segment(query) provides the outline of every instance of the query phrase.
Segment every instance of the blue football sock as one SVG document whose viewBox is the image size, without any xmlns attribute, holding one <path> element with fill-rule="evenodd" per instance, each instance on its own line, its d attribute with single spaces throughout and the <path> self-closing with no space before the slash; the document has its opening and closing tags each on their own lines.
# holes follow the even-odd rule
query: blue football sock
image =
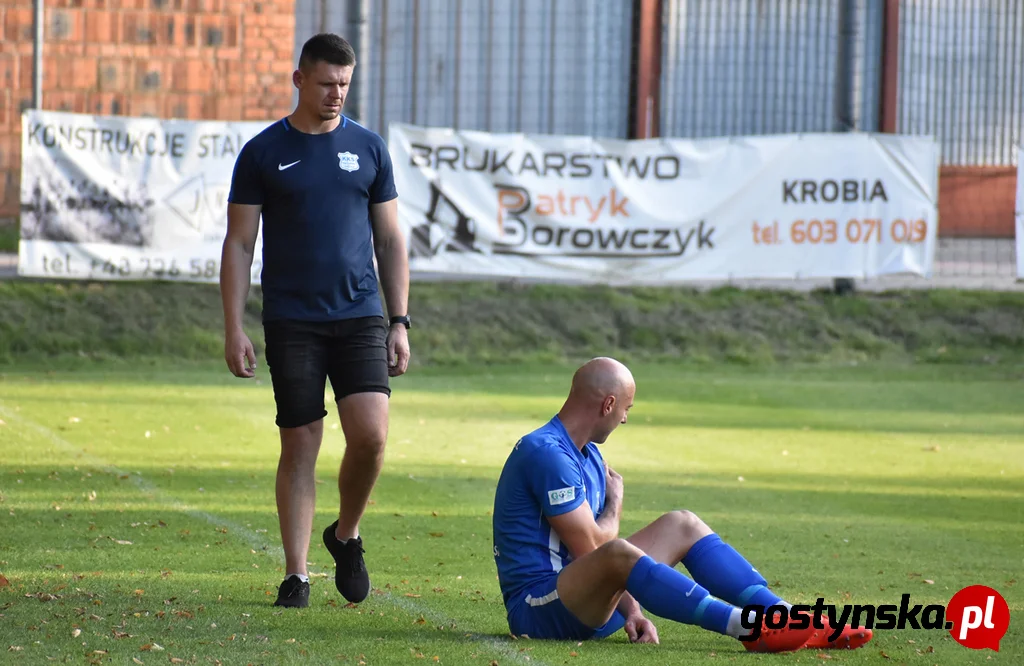
<svg viewBox="0 0 1024 666">
<path fill-rule="evenodd" d="M 734 548 L 722 541 L 718 534 L 711 534 L 699 540 L 689 551 L 681 562 L 697 582 L 708 590 L 712 595 L 741 608 L 749 604 L 760 605 L 766 608 L 772 605 L 790 606 L 768 589 L 766 580 Z"/>
<path fill-rule="evenodd" d="M 627 580 L 626 589 L 642 607 L 655 615 L 682 623 L 696 625 L 708 630 L 727 635 L 730 617 L 735 609 L 731 606 L 710 596 L 708 591 L 680 572 L 645 555 L 634 566 Z"/>
</svg>

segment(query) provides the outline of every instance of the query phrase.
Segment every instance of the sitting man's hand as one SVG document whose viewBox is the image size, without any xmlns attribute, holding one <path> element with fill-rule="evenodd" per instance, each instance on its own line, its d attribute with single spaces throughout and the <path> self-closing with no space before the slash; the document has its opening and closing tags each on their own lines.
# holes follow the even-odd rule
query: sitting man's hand
<svg viewBox="0 0 1024 666">
<path fill-rule="evenodd" d="M 623 494 L 623 481 L 621 476 L 606 464 L 606 493 L 609 498 L 614 498 L 621 501 Z"/>
<path fill-rule="evenodd" d="M 626 622 L 624 627 L 631 642 L 634 643 L 648 643 L 659 644 L 659 640 L 656 628 L 652 622 L 638 613 L 627 618 Z"/>
</svg>

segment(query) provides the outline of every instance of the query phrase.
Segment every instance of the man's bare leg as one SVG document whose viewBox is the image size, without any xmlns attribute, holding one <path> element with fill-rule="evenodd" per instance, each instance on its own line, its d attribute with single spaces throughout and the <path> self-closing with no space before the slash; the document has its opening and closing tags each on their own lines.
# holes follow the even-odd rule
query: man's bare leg
<svg viewBox="0 0 1024 666">
<path fill-rule="evenodd" d="M 674 567 L 684 559 L 696 543 L 715 532 L 693 513 L 688 511 L 674 511 L 665 514 L 627 539 L 658 562 Z M 833 627 L 826 622 L 811 638 L 805 646 L 817 649 L 854 649 L 867 643 L 873 637 L 870 630 L 852 627 Z M 711 587 L 713 583 L 694 575 L 706 587 Z M 791 604 L 781 599 L 779 604 L 788 608 Z M 725 599 L 735 604 L 739 600 Z M 715 595 L 723 596 L 715 589 Z M 743 602 L 737 605 L 747 605 Z"/>
<path fill-rule="evenodd" d="M 339 413 L 346 442 L 346 446 L 339 472 L 340 509 L 336 537 L 343 540 L 358 536 L 359 523 L 382 467 L 388 430 L 389 400 L 386 394 L 375 392 L 367 392 L 347 396 L 338 402 Z"/>
<path fill-rule="evenodd" d="M 673 567 L 680 562 L 694 544 L 706 536 L 711 535 L 714 531 L 692 512 L 683 510 L 666 513 L 626 539 L 656 561 Z"/>
<path fill-rule="evenodd" d="M 323 419 L 295 428 L 280 428 L 281 450 L 276 479 L 276 497 L 282 541 L 286 562 L 286 574 L 298 574 L 307 575 L 307 560 L 315 508 L 315 468 L 323 432 Z"/>
<path fill-rule="evenodd" d="M 572 562 L 561 571 L 558 577 L 556 589 L 564 606 L 586 625 L 593 628 L 601 627 L 611 618 L 625 590 L 628 578 L 635 565 L 645 555 L 640 549 L 625 540 L 616 539 Z"/>
<path fill-rule="evenodd" d="M 359 532 L 359 523 L 381 469 L 388 428 L 388 396 L 382 393 L 366 392 L 347 396 L 337 402 L 346 441 L 346 447 L 339 473 L 339 492 L 340 496 L 339 519 L 325 529 L 323 535 L 324 544 L 335 560 L 335 584 L 342 596 L 351 603 L 360 603 L 370 592 L 370 581 L 363 557 L 363 544 Z"/>
<path fill-rule="evenodd" d="M 694 580 L 710 591 L 714 596 L 738 607 L 743 607 L 752 604 L 766 607 L 780 605 L 788 609 L 792 606 L 768 589 L 767 582 L 743 556 L 722 540 L 696 515 L 688 511 L 673 511 L 665 514 L 627 539 L 657 561 L 673 567 L 682 562 Z"/>
<path fill-rule="evenodd" d="M 612 616 L 627 589 L 634 599 L 653 613 L 671 619 L 737 637 L 739 628 L 736 619 L 739 609 L 710 597 L 708 592 L 687 577 L 662 563 L 658 563 L 629 541 L 622 539 L 616 539 L 572 562 L 559 575 L 556 588 L 563 605 L 588 627 L 597 628 L 605 624 Z M 651 570 L 661 567 L 653 579 L 649 578 Z M 729 627 L 731 617 L 735 626 Z"/>
<path fill-rule="evenodd" d="M 626 587 L 627 580 L 637 562 L 645 555 L 660 563 L 675 566 L 696 542 L 714 531 L 690 511 L 673 511 L 662 516 L 625 540 L 615 540 L 572 563 L 561 572 L 558 582 L 559 596 L 565 606 L 585 624 L 595 628 L 601 626 L 611 618 Z"/>
<path fill-rule="evenodd" d="M 711 596 L 707 590 L 669 565 L 657 562 L 627 540 L 616 539 L 572 562 L 559 573 L 556 590 L 563 605 L 584 624 L 593 628 L 600 627 L 610 619 L 625 592 L 652 614 L 682 623 L 696 625 L 708 630 L 737 638 L 750 632 L 742 625 L 740 609 Z M 743 642 L 745 649 L 762 652 L 777 652 L 799 649 L 814 632 L 814 627 L 796 628 L 787 626 L 783 629 L 763 632 L 757 629 L 758 640 Z M 663 520 L 664 525 L 681 517 L 675 516 Z M 667 528 L 661 527 L 650 534 Z"/>
<path fill-rule="evenodd" d="M 766 580 L 746 559 L 694 514 L 688 511 L 671 511 L 628 538 L 656 560 L 673 567 L 681 562 L 694 580 L 707 589 L 714 596 L 738 607 L 744 607 L 751 604 L 766 607 L 780 605 L 788 609 L 792 606 L 769 589 Z"/>
</svg>

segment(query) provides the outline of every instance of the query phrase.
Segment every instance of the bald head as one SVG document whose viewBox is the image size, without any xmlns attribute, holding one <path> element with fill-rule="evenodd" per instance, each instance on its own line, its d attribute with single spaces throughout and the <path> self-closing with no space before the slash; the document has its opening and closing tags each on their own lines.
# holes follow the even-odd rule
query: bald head
<svg viewBox="0 0 1024 666">
<path fill-rule="evenodd" d="M 606 396 L 613 395 L 619 398 L 630 388 L 635 386 L 633 376 L 626 366 L 617 360 L 606 357 L 599 357 L 591 360 L 580 367 L 574 374 L 571 391 L 578 399 L 602 401 Z"/>
<path fill-rule="evenodd" d="M 587 442 L 603 443 L 615 428 L 626 421 L 628 411 L 632 406 L 635 393 L 635 380 L 627 367 L 618 361 L 605 357 L 598 357 L 587 362 L 575 372 L 569 394 L 559 415 L 576 444 L 581 447 Z"/>
</svg>

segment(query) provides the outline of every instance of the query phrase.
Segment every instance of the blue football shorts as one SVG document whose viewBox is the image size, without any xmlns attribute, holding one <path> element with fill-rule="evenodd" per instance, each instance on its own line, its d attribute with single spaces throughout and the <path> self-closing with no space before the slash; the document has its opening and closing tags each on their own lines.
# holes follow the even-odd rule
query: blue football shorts
<svg viewBox="0 0 1024 666">
<path fill-rule="evenodd" d="M 511 633 L 516 636 L 526 635 L 533 639 L 576 640 L 600 639 L 612 635 L 624 626 L 625 618 L 617 609 L 612 616 L 603 626 L 596 628 L 589 627 L 576 618 L 563 604 L 559 598 L 556 587 L 558 575 L 553 575 L 543 581 L 536 584 L 510 602 L 507 618 Z"/>
</svg>

